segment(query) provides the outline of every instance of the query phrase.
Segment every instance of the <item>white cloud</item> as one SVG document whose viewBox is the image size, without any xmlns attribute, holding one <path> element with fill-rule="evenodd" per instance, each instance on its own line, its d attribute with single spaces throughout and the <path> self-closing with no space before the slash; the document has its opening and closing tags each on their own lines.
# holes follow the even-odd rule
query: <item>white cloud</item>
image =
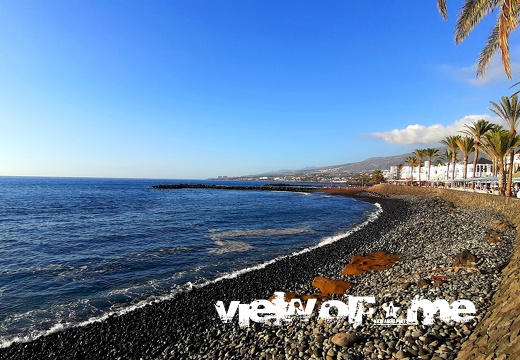
<svg viewBox="0 0 520 360">
<path fill-rule="evenodd" d="M 476 86 L 484 86 L 491 83 L 504 82 L 509 82 L 505 72 L 501 58 L 499 54 L 495 54 L 492 59 L 483 77 L 476 78 L 476 65 L 464 67 L 458 67 L 450 65 L 443 65 L 438 67 L 440 71 L 450 77 L 458 81 L 470 84 Z M 511 72 L 514 80 L 518 78 L 520 71 L 520 62 L 511 61 Z M 520 58 L 520 52 L 517 48 L 516 51 L 511 51 L 511 58 Z"/>
<path fill-rule="evenodd" d="M 492 118 L 488 115 L 469 115 L 460 119 L 449 125 L 436 124 L 428 126 L 417 124 L 409 125 L 404 129 L 396 129 L 386 132 L 378 132 L 369 134 L 366 136 L 383 139 L 390 144 L 437 144 L 447 136 L 452 135 L 460 134 L 459 131 L 463 130 L 465 125 L 478 121 L 480 119 L 484 119 L 496 123 L 500 123 L 497 118 Z"/>
</svg>

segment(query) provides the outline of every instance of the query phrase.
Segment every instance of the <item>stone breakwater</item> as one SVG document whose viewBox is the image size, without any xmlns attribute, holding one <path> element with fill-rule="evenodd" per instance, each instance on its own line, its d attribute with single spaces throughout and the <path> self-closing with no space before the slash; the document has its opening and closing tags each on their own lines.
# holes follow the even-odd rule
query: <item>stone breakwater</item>
<svg viewBox="0 0 520 360">
<path fill-rule="evenodd" d="M 258 186 L 238 186 L 234 185 L 194 184 L 164 184 L 162 185 L 158 185 L 152 186 L 152 188 L 162 190 L 185 189 L 205 189 L 228 190 L 245 190 L 252 191 L 250 190 L 263 191 L 280 191 L 303 192 L 313 192 L 323 187 L 319 186 L 290 185 L 284 184 L 269 184 Z"/>
<path fill-rule="evenodd" d="M 494 220 L 507 221 L 502 215 L 489 211 L 458 208 L 439 199 L 409 198 L 405 200 L 388 200 L 384 198 L 365 198 L 383 205 L 384 211 L 377 220 L 346 238 L 318 249 L 279 261 L 262 269 L 249 272 L 233 279 L 225 279 L 180 295 L 174 299 L 153 304 L 126 314 L 78 328 L 73 328 L 41 338 L 29 343 L 19 343 L 0 351 L 0 359 L 69 359 L 73 358 L 148 359 L 385 359 L 399 358 L 453 359 L 486 313 L 494 293 L 502 278 L 501 270 L 508 264 L 515 232 L 511 227 L 503 230 L 500 242 L 491 246 L 484 238 Z M 222 323 L 214 307 L 217 301 L 249 303 L 257 299 L 267 299 L 277 291 L 305 294 L 316 292 L 311 283 L 316 276 L 348 281 L 354 285 L 343 295 L 330 295 L 331 299 L 346 301 L 347 295 L 376 296 L 375 308 L 380 309 L 392 302 L 395 307 L 407 308 L 415 295 L 433 300 L 441 298 L 451 302 L 457 299 L 469 299 L 476 306 L 476 316 L 471 322 L 454 324 L 437 321 L 432 325 L 398 326 L 384 326 L 368 321 L 355 328 L 345 319 L 327 321 L 319 319 L 314 312 L 307 323 L 298 319 L 280 326 L 254 322 L 248 327 L 239 327 L 236 317 L 231 323 Z M 342 276 L 341 272 L 354 256 L 382 250 L 400 254 L 401 261 L 388 270 L 355 275 Z M 452 267 L 455 256 L 466 248 L 478 258 L 475 267 L 481 272 L 462 270 L 450 272 L 429 270 Z M 443 276 L 443 281 L 435 286 L 432 276 Z"/>
</svg>

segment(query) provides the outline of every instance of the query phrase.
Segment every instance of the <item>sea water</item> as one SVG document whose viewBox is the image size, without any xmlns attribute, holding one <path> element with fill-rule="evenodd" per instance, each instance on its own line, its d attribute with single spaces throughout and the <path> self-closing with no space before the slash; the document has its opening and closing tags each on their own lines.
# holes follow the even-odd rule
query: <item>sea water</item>
<svg viewBox="0 0 520 360">
<path fill-rule="evenodd" d="M 25 341 L 68 326 L 76 326 L 101 319 L 111 314 L 122 313 L 151 302 L 169 298 L 181 291 L 242 272 L 343 237 L 354 228 L 363 224 L 379 210 L 376 206 L 344 197 L 313 193 L 196 189 L 156 190 L 150 187 L 158 184 L 195 183 L 229 185 L 263 185 L 255 182 L 224 182 L 172 180 L 0 177 L 0 348 L 17 341 Z"/>
</svg>

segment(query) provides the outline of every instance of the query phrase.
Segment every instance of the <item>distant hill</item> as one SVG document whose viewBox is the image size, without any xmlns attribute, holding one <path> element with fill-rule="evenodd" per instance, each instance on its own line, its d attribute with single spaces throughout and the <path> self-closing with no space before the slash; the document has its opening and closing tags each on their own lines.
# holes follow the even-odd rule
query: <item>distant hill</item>
<svg viewBox="0 0 520 360">
<path fill-rule="evenodd" d="M 342 175 L 357 174 L 365 172 L 369 172 L 378 169 L 385 170 L 400 163 L 406 164 L 405 159 L 413 154 L 408 153 L 406 154 L 383 157 L 372 157 L 362 161 L 337 165 L 321 167 L 313 167 L 296 170 L 284 170 L 255 175 L 253 176 L 269 176 L 292 175 L 310 175 L 314 174 L 329 175 Z"/>
<path fill-rule="evenodd" d="M 408 153 L 406 154 L 384 157 L 372 157 L 362 161 L 333 166 L 329 166 L 312 170 L 314 171 L 318 170 L 323 171 L 345 173 L 358 173 L 372 171 L 378 169 L 384 170 L 388 169 L 392 166 L 396 166 L 400 163 L 406 164 L 405 159 L 413 154 Z"/>
</svg>

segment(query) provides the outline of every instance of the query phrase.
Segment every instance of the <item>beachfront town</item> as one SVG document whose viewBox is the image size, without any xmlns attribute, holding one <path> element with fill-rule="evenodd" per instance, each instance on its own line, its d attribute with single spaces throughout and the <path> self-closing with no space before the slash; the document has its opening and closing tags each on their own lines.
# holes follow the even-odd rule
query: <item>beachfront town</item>
<svg viewBox="0 0 520 360">
<path fill-rule="evenodd" d="M 439 186 L 446 186 L 456 188 L 463 188 L 470 187 L 476 191 L 487 192 L 492 192 L 498 183 L 498 177 L 493 162 L 485 157 L 479 157 L 474 170 L 473 160 L 470 156 L 466 167 L 463 161 L 457 161 L 454 167 L 452 162 L 436 160 L 433 164 L 427 160 L 412 167 L 404 162 L 390 166 L 385 169 L 375 169 L 353 172 L 342 171 L 342 166 L 329 167 L 303 171 L 297 171 L 274 174 L 236 177 L 220 176 L 217 180 L 227 180 L 291 182 L 304 182 L 323 183 L 333 185 L 351 185 L 355 186 L 372 184 L 376 182 L 386 182 L 396 184 L 418 185 L 419 181 L 424 185 Z M 520 150 L 515 155 L 513 165 L 513 182 L 517 190 L 520 185 Z M 380 179 L 374 179 L 374 174 L 378 175 Z M 467 169 L 465 178 L 464 176 L 465 167 Z"/>
<path fill-rule="evenodd" d="M 423 181 L 441 181 L 453 179 L 453 171 L 455 175 L 455 179 L 462 179 L 464 172 L 464 163 L 460 162 L 456 163 L 454 171 L 451 164 L 449 169 L 447 163 L 441 162 L 431 166 L 428 160 L 420 168 L 420 174 L 418 166 L 412 167 L 408 165 L 403 165 L 399 172 L 399 165 L 393 166 L 386 170 L 383 170 L 383 174 L 387 180 L 409 180 L 419 181 L 419 177 Z M 486 158 L 480 157 L 477 162 L 475 171 L 473 168 L 473 163 L 467 163 L 467 178 L 474 178 L 491 177 L 497 174 L 494 171 L 493 162 Z M 520 150 L 515 155 L 513 164 L 514 174 L 520 170 Z"/>
<path fill-rule="evenodd" d="M 425 183 L 432 186 L 443 185 L 447 183 L 451 186 L 464 187 L 472 183 L 476 183 L 476 189 L 484 190 L 484 184 L 489 191 L 489 187 L 498 182 L 497 172 L 492 161 L 483 157 L 479 157 L 474 168 L 474 163 L 468 163 L 458 162 L 454 165 L 440 161 L 433 165 L 427 160 L 420 166 L 400 165 L 392 166 L 388 169 L 382 171 L 386 181 L 396 184 L 403 183 Z M 512 181 L 518 185 L 520 182 L 520 151 L 515 153 L 513 164 L 513 174 L 517 175 Z M 506 168 L 511 165 L 508 161 Z"/>
</svg>

